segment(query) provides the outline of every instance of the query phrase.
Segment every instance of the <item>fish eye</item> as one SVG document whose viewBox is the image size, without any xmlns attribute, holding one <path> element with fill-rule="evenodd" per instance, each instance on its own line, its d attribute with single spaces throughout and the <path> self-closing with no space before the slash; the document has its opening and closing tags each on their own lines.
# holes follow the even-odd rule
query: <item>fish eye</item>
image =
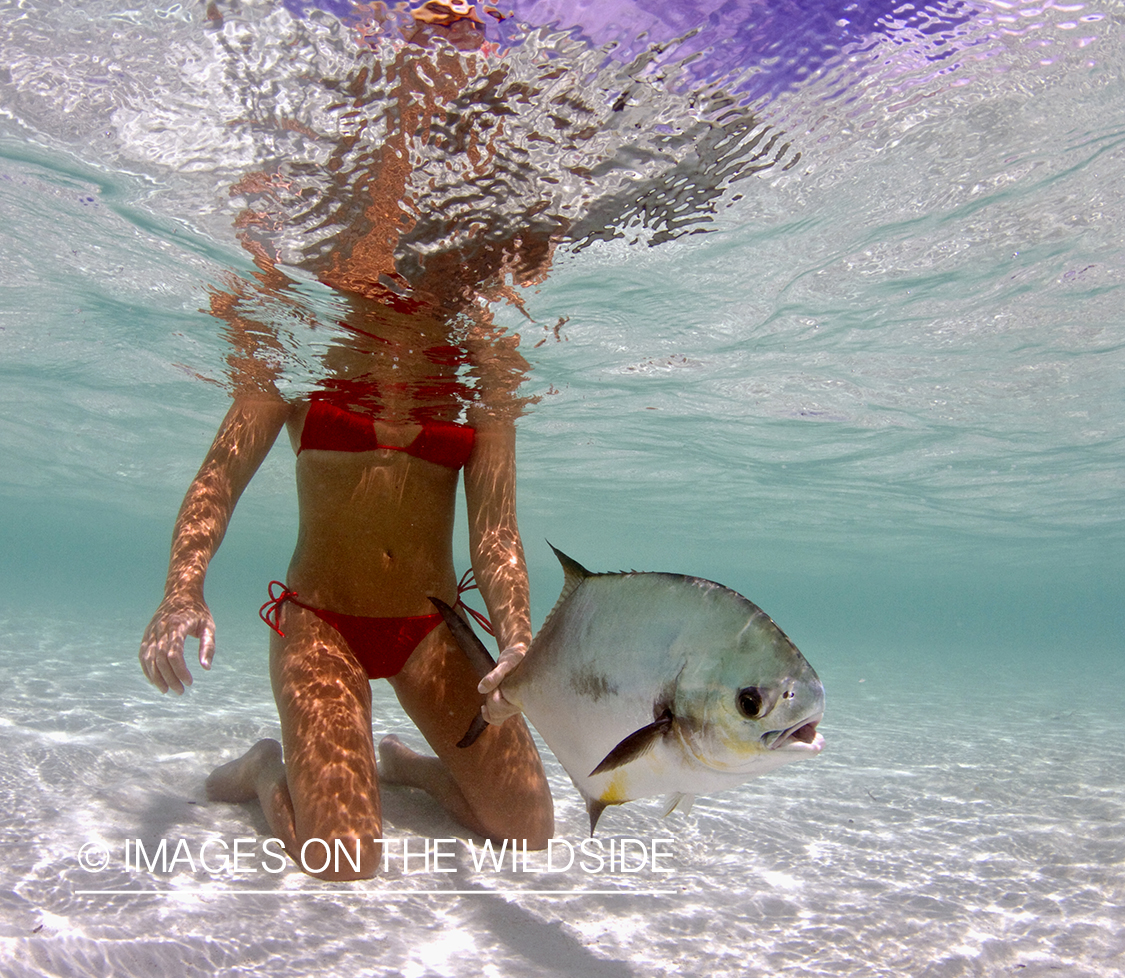
<svg viewBox="0 0 1125 978">
<path fill-rule="evenodd" d="M 761 715 L 764 699 L 762 691 L 757 687 L 750 686 L 738 691 L 736 702 L 739 710 L 746 718 L 755 719 Z"/>
</svg>

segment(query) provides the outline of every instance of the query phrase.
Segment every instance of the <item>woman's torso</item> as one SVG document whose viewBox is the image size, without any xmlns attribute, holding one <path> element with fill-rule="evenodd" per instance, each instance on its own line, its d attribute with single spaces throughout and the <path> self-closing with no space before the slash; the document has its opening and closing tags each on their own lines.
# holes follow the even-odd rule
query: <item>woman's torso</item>
<svg viewBox="0 0 1125 978">
<path fill-rule="evenodd" d="M 451 600 L 457 591 L 451 551 L 459 470 L 467 462 L 473 443 L 472 429 L 454 422 L 462 405 L 449 390 L 446 404 L 421 410 L 416 403 L 357 404 L 322 392 L 293 405 L 288 424 L 288 435 L 295 454 L 299 512 L 298 538 L 286 581 L 311 605 L 348 613 L 377 616 L 400 616 L 432 613 L 429 594 Z M 427 381 L 457 384 L 448 368 L 424 376 Z M 396 367 L 410 370 L 399 358 Z"/>
</svg>

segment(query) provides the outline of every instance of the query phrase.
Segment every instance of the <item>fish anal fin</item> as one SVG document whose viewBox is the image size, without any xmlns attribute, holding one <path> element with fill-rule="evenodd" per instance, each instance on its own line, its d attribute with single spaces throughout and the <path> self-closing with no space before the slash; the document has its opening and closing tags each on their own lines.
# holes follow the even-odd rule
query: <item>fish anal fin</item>
<svg viewBox="0 0 1125 978">
<path fill-rule="evenodd" d="M 627 736 L 608 753 L 588 776 L 592 777 L 626 764 L 642 756 L 654 747 L 658 740 L 665 735 L 675 720 L 670 710 L 666 709 L 656 720 Z"/>
<path fill-rule="evenodd" d="M 602 813 L 608 805 L 605 803 L 595 798 L 586 798 L 586 806 L 590 821 L 590 836 L 593 837 L 598 822 Z"/>
</svg>

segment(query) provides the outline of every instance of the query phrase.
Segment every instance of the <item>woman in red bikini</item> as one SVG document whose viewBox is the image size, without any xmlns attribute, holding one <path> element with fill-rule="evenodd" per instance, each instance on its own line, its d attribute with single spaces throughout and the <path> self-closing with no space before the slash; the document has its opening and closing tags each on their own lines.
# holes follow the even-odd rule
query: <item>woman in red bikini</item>
<svg viewBox="0 0 1125 978">
<path fill-rule="evenodd" d="M 275 582 L 262 615 L 271 626 L 270 675 L 281 722 L 281 743 L 263 739 L 241 757 L 216 769 L 206 782 L 210 799 L 236 802 L 259 799 L 272 832 L 295 858 L 308 839 L 342 840 L 349 853 L 361 847 L 358 872 L 345 860 L 317 875 L 327 879 L 364 878 L 377 872 L 381 856 L 380 782 L 423 787 L 460 823 L 487 837 L 526 839 L 528 847 L 543 848 L 554 830 L 552 805 L 541 762 L 525 725 L 495 689 L 530 643 L 527 576 L 515 512 L 515 392 L 522 358 L 482 317 L 466 315 L 479 285 L 515 268 L 543 270 L 550 243 L 524 239 L 488 250 L 491 258 L 465 271 L 465 254 L 444 255 L 406 283 L 396 269 L 395 242 L 404 231 L 400 211 L 384 202 L 403 200 L 408 177 L 398 165 L 423 113 L 440 111 L 441 78 L 455 88 L 462 61 L 447 49 L 419 53 L 417 35 L 402 59 L 401 127 L 368 170 L 362 186 L 366 207 L 308 262 L 321 280 L 349 298 L 344 337 L 322 356 L 329 375 L 314 395 L 293 402 L 279 396 L 268 357 L 272 333 L 240 312 L 240 295 L 216 294 L 212 309 L 230 325 L 236 368 L 235 399 L 177 515 L 164 599 L 145 633 L 139 657 L 146 675 L 162 692 L 181 693 L 192 680 L 184 659 L 185 637 L 198 638 L 200 664 L 208 669 L 215 650 L 214 623 L 203 597 L 204 576 L 240 496 L 283 428 L 296 454 L 299 519 L 297 545 L 284 583 Z M 481 685 L 428 599 L 459 600 L 451 546 L 458 477 L 463 471 L 472 567 L 502 653 L 497 668 Z M 376 767 L 370 680 L 385 677 L 437 756 L 418 755 L 393 738 L 383 739 Z M 259 231 L 276 220 L 264 206 L 239 223 L 262 271 L 258 287 L 263 294 L 282 298 L 286 282 Z M 460 5 L 429 2 L 417 16 L 425 31 L 444 32 L 463 50 L 474 26 Z M 471 748 L 455 747 L 482 703 L 490 725 Z M 429 106 L 411 97 L 408 66 L 423 63 Z M 251 175 L 263 198 L 276 202 L 280 173 Z M 462 379 L 465 365 L 476 383 L 470 392 Z"/>
</svg>

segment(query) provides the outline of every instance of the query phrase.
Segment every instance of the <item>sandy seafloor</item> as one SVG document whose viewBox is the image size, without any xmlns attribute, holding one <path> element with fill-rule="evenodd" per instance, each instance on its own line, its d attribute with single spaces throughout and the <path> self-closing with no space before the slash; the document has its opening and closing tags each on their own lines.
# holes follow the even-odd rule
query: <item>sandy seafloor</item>
<svg viewBox="0 0 1125 978">
<path fill-rule="evenodd" d="M 716 796 L 700 798 L 690 813 L 661 819 L 658 802 L 639 802 L 605 813 L 600 839 L 671 839 L 663 872 L 572 869 L 563 873 L 527 872 L 473 867 L 465 834 L 412 789 L 385 788 L 386 836 L 419 847 L 427 839 L 458 837 L 454 873 L 427 872 L 422 861 L 365 884 L 323 884 L 294 871 L 243 873 L 138 870 L 123 865 L 126 839 L 185 841 L 193 852 L 206 839 L 260 838 L 266 829 L 255 807 L 207 804 L 201 787 L 208 768 L 259 736 L 278 734 L 263 670 L 253 670 L 254 651 L 232 652 L 179 703 L 148 690 L 135 670 L 133 625 L 9 619 L 5 621 L 0 708 L 5 823 L 0 952 L 5 975 L 251 974 L 290 975 L 879 975 L 1119 975 L 1125 958 L 1125 728 L 1120 721 L 1122 664 L 1094 659 L 1087 668 L 995 658 L 875 657 L 817 663 L 830 695 L 824 754 Z M 585 835 L 585 812 L 560 766 L 546 755 L 558 813 L 557 837 L 578 843 Z M 412 734 L 384 684 L 376 684 L 377 732 Z M 89 842 L 105 847 L 110 864 L 98 873 L 81 867 L 78 850 Z M 81 892 L 112 889 L 147 891 L 133 896 Z M 635 843 L 627 866 L 640 865 Z"/>
</svg>

